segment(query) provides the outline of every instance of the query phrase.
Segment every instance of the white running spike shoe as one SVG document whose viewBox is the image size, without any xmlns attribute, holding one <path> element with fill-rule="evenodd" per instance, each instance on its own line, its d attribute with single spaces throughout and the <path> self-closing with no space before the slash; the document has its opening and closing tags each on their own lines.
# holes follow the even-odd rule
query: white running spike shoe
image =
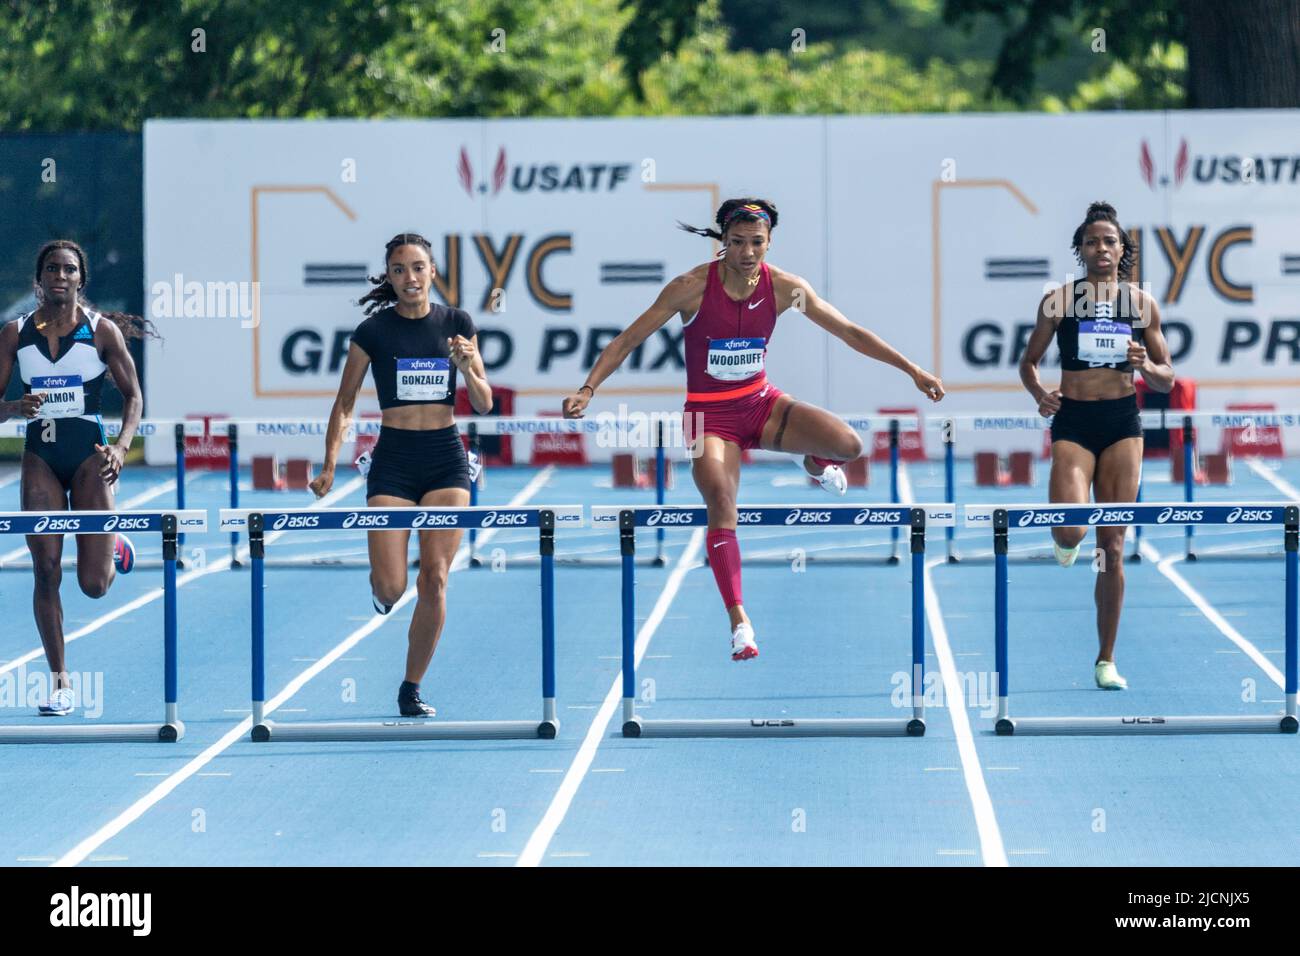
<svg viewBox="0 0 1300 956">
<path fill-rule="evenodd" d="M 1118 673 L 1115 663 L 1111 661 L 1098 661 L 1095 666 L 1095 680 L 1098 688 L 1106 690 L 1125 690 L 1128 686 L 1126 679 Z"/>
<path fill-rule="evenodd" d="M 38 712 L 40 716 L 66 716 L 72 713 L 75 704 L 73 690 L 68 687 L 61 687 L 52 692 L 46 704 L 38 705 Z"/>
<path fill-rule="evenodd" d="M 820 475 L 809 475 L 816 481 L 829 493 L 839 496 L 845 496 L 847 489 L 847 477 L 841 467 L 834 465 L 827 465 Z M 804 465 L 802 460 L 796 460 L 796 464 L 807 474 L 807 469 Z"/>
<path fill-rule="evenodd" d="M 1055 557 L 1060 566 L 1065 567 L 1069 567 L 1074 564 L 1080 552 L 1080 545 L 1069 549 L 1063 548 L 1054 540 L 1053 545 Z"/>
<path fill-rule="evenodd" d="M 731 648 L 732 652 L 731 659 L 738 662 L 751 659 L 758 656 L 759 652 L 754 637 L 754 631 L 751 625 L 747 623 L 741 623 L 732 631 Z"/>
</svg>

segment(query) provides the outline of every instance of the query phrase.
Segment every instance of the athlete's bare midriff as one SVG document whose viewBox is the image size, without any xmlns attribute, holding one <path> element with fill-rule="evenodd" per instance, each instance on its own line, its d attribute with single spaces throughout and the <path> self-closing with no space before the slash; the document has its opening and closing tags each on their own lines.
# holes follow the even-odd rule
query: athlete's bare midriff
<svg viewBox="0 0 1300 956">
<path fill-rule="evenodd" d="M 434 430 L 449 427 L 454 424 L 454 406 L 443 404 L 423 404 L 391 407 L 382 411 L 381 424 L 386 427 L 410 430 Z"/>
<path fill-rule="evenodd" d="M 1061 375 L 1060 390 L 1063 397 L 1078 401 L 1096 401 L 1123 398 L 1135 393 L 1133 373 L 1107 368 L 1097 368 L 1077 371 L 1062 371 Z"/>
</svg>

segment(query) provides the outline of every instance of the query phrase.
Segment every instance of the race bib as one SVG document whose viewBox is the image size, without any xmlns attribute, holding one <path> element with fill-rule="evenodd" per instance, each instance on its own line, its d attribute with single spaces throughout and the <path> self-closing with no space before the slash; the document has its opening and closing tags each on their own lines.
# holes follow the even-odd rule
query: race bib
<svg viewBox="0 0 1300 956">
<path fill-rule="evenodd" d="M 1104 319 L 1098 319 L 1093 321 L 1080 321 L 1078 336 L 1078 359 L 1096 367 L 1121 364 L 1127 361 L 1128 342 L 1133 334 L 1130 324 Z"/>
<path fill-rule="evenodd" d="M 38 412 L 38 418 L 49 419 L 77 417 L 85 414 L 85 394 L 82 377 L 78 375 L 32 377 L 31 385 L 31 394 L 42 395 L 43 401 Z"/>
<path fill-rule="evenodd" d="M 766 342 L 765 338 L 735 338 L 731 339 L 709 339 L 707 371 L 712 378 L 723 381 L 737 381 L 747 379 L 764 371 Z"/>
<path fill-rule="evenodd" d="M 403 401 L 433 401 L 445 399 L 448 394 L 450 375 L 450 360 L 446 358 L 398 358 L 397 365 L 396 398 Z"/>
</svg>

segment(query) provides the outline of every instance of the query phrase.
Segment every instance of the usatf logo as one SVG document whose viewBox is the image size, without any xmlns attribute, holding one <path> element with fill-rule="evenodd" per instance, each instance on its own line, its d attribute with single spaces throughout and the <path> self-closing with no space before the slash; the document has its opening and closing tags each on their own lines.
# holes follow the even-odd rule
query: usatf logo
<svg viewBox="0 0 1300 956">
<path fill-rule="evenodd" d="M 832 513 L 828 511 L 814 511 L 796 508 L 787 513 L 783 523 L 787 525 L 804 524 L 829 524 L 832 520 Z"/>
<path fill-rule="evenodd" d="M 347 515 L 341 524 L 341 528 L 345 529 L 355 527 L 389 527 L 389 514 L 363 514 L 352 512 Z"/>
<path fill-rule="evenodd" d="M 1226 523 L 1247 522 L 1269 522 L 1273 520 L 1273 511 L 1269 509 L 1244 509 L 1236 506 L 1225 518 Z"/>
<path fill-rule="evenodd" d="M 38 533 L 48 530 L 53 532 L 62 531 L 75 531 L 80 529 L 80 518 L 51 518 L 43 515 L 34 525 L 33 532 Z"/>
<path fill-rule="evenodd" d="M 610 192 L 629 180 L 632 163 L 591 162 L 568 165 L 548 163 L 509 166 L 504 147 L 499 147 L 496 159 L 492 169 L 490 190 L 493 197 L 499 194 L 509 180 L 511 189 L 516 192 Z M 466 147 L 461 147 L 457 171 L 461 186 L 469 196 L 489 194 L 489 185 L 486 181 L 475 184 L 473 167 Z"/>
<path fill-rule="evenodd" d="M 1088 525 L 1094 525 L 1099 523 L 1130 522 L 1134 520 L 1134 511 L 1117 509 L 1096 509 L 1088 516 Z"/>
<path fill-rule="evenodd" d="M 1141 144 L 1139 160 L 1140 171 L 1143 179 L 1152 191 L 1158 186 L 1167 187 L 1171 181 L 1167 175 L 1160 176 L 1157 182 L 1155 166 L 1147 141 L 1144 139 Z M 1185 138 L 1181 140 L 1174 167 L 1174 185 L 1177 189 L 1183 182 L 1187 174 L 1189 163 L 1189 155 L 1187 142 Z"/>
<path fill-rule="evenodd" d="M 485 528 L 495 526 L 516 526 L 527 525 L 529 516 L 525 513 L 501 513 L 493 511 L 484 515 L 481 520 L 481 527 Z"/>
<path fill-rule="evenodd" d="M 1017 523 L 1019 527 L 1063 524 L 1066 519 L 1065 512 L 1027 512 L 1018 517 Z"/>
<path fill-rule="evenodd" d="M 1204 513 L 1202 509 L 1190 509 L 1166 507 L 1157 516 L 1157 523 L 1162 524 L 1172 521 L 1177 522 L 1194 522 L 1203 520 Z"/>
<path fill-rule="evenodd" d="M 694 514 L 688 511 L 667 511 L 657 510 L 649 514 L 646 522 L 647 526 L 664 525 L 672 524 L 683 525 L 693 524 Z"/>
</svg>

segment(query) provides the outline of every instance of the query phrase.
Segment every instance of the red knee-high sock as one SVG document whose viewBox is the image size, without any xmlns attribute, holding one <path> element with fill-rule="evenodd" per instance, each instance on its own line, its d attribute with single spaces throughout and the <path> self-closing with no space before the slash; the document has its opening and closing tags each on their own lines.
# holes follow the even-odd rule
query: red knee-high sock
<svg viewBox="0 0 1300 956">
<path fill-rule="evenodd" d="M 707 531 L 706 542 L 708 556 L 718 589 L 727 608 L 742 604 L 741 565 L 741 558 L 735 529 L 717 529 Z"/>
</svg>

